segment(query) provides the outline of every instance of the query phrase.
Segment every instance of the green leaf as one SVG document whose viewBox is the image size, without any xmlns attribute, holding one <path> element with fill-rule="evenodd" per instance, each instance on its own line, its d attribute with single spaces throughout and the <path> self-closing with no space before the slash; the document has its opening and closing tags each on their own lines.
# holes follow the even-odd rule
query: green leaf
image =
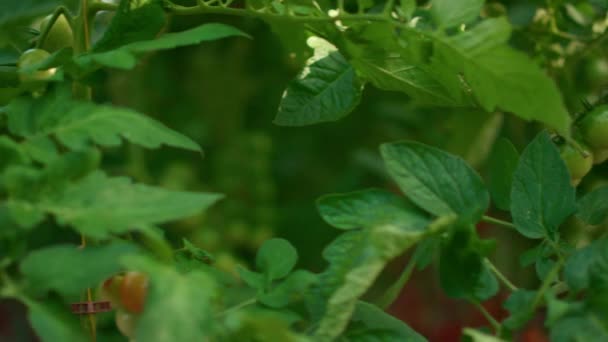
<svg viewBox="0 0 608 342">
<path fill-rule="evenodd" d="M 530 238 L 555 238 L 559 225 L 571 214 L 575 211 L 575 190 L 570 183 L 570 177 L 566 166 L 561 158 L 558 150 L 551 140 L 547 132 L 543 131 L 526 147 L 521 156 L 513 177 L 513 182 L 511 196 L 511 211 L 516 229 L 523 235 Z"/>
<path fill-rule="evenodd" d="M 311 55 L 310 49 L 306 42 L 309 37 L 309 34 L 306 27 L 297 22 L 287 21 L 280 18 L 273 18 L 269 17 L 264 19 L 265 22 L 280 41 L 284 49 L 284 53 L 294 65 L 303 66 Z M 310 4 L 313 4 L 311 0 Z"/>
<path fill-rule="evenodd" d="M 376 306 L 359 300 L 352 316 L 349 328 L 345 331 L 344 336 L 349 341 L 357 342 L 370 341 L 394 341 L 423 342 L 428 341 L 415 331 L 404 322 L 383 311 Z M 388 338 L 381 338 L 386 335 Z"/>
<path fill-rule="evenodd" d="M 241 280 L 250 287 L 257 290 L 262 291 L 264 287 L 264 275 L 260 273 L 249 270 L 239 265 L 238 265 L 236 269 L 237 273 L 238 273 Z"/>
<path fill-rule="evenodd" d="M 476 19 L 479 15 L 485 0 L 461 0 L 457 1 L 449 0 L 431 0 L 431 13 L 437 25 L 443 28 L 449 28 L 463 24 L 467 24 Z"/>
<path fill-rule="evenodd" d="M 416 261 L 418 270 L 422 270 L 426 268 L 433 260 L 439 249 L 441 241 L 439 237 L 435 236 L 431 236 L 423 240 L 418 243 L 412 257 Z"/>
<path fill-rule="evenodd" d="M 100 105 L 72 100 L 68 89 L 58 89 L 54 96 L 48 95 L 35 100 L 30 97 L 20 97 L 11 102 L 6 108 L 8 119 L 9 128 L 11 132 L 27 139 L 23 144 L 23 148 L 39 160 L 47 161 L 54 157 L 55 151 L 47 145 L 52 143 L 47 139 L 53 137 L 70 149 L 82 149 L 91 143 L 95 143 L 103 146 L 116 146 L 122 143 L 122 138 L 148 148 L 156 148 L 163 144 L 170 146 L 196 151 L 201 151 L 200 146 L 189 138 L 166 127 L 162 124 L 146 116 L 129 109 Z"/>
<path fill-rule="evenodd" d="M 132 69 L 137 64 L 137 56 L 148 52 L 171 49 L 179 47 L 198 44 L 204 41 L 211 41 L 233 36 L 249 37 L 248 35 L 230 26 L 222 24 L 210 23 L 185 31 L 174 33 L 170 33 L 163 35 L 157 39 L 134 42 L 109 51 L 101 52 L 94 52 L 81 55 L 75 58 L 76 64 L 83 68 L 89 68 L 93 69 L 100 66 L 123 69 Z"/>
<path fill-rule="evenodd" d="M 507 44 L 511 31 L 510 25 L 504 17 L 484 21 L 472 29 L 450 37 L 439 35 L 433 36 L 435 52 L 433 56 L 431 68 L 436 71 L 436 77 L 448 84 L 460 83 L 476 100 L 481 107 L 490 113 L 498 109 L 510 112 L 526 120 L 538 120 L 554 128 L 564 135 L 569 135 L 570 117 L 565 107 L 560 93 L 554 82 L 525 54 L 515 50 Z"/>
<path fill-rule="evenodd" d="M 106 51 L 117 48 L 123 45 L 143 40 L 154 39 L 161 30 L 165 24 L 165 14 L 160 0 L 122 0 L 119 5 L 118 9 L 115 13 L 109 26 L 105 31 L 101 39 L 94 45 L 93 50 L 94 52 Z"/>
<path fill-rule="evenodd" d="M 499 292 L 500 286 L 496 277 L 485 264 L 483 264 L 479 278 L 474 288 L 472 296 L 475 300 L 480 301 L 484 301 L 494 296 Z"/>
<path fill-rule="evenodd" d="M 387 191 L 378 189 L 369 189 L 365 190 L 342 194 L 336 194 L 326 195 L 318 199 L 317 204 L 318 211 L 322 217 L 328 224 L 341 229 L 370 228 L 376 226 L 386 224 L 391 224 L 407 230 L 422 230 L 428 225 L 429 219 L 421 212 L 407 203 L 405 199 L 397 195 Z"/>
<path fill-rule="evenodd" d="M 42 294 L 47 291 L 53 290 L 67 297 L 78 297 L 85 289 L 95 287 L 105 279 L 121 271 L 122 267 L 119 261 L 121 257 L 137 253 L 137 248 L 133 245 L 120 242 L 116 242 L 108 245 L 98 246 L 88 246 L 84 250 L 75 245 L 58 245 L 34 251 L 28 254 L 20 265 L 21 272 L 27 281 L 30 289 Z"/>
<path fill-rule="evenodd" d="M 591 225 L 598 225 L 603 223 L 608 217 L 608 186 L 604 186 L 596 189 L 582 197 L 577 204 L 578 209 L 576 214 L 578 218 Z"/>
<path fill-rule="evenodd" d="M 186 238 L 181 238 L 184 245 L 180 252 L 185 254 L 192 258 L 201 262 L 208 263 L 214 263 L 215 259 L 212 254 L 198 247 L 193 244 Z"/>
<path fill-rule="evenodd" d="M 538 277 L 541 280 L 545 279 L 549 274 L 553 268 L 555 266 L 556 262 L 551 256 L 547 255 L 543 256 L 542 255 L 536 260 L 535 265 L 535 270 Z"/>
<path fill-rule="evenodd" d="M 603 326 L 600 318 L 592 314 L 585 314 L 573 315 L 560 319 L 551 326 L 550 339 L 553 342 L 588 341 L 608 341 L 608 329 L 604 324 Z"/>
<path fill-rule="evenodd" d="M 433 48 L 427 39 L 423 38 L 416 32 L 409 32 L 398 40 L 392 35 L 385 34 L 393 30 L 392 26 L 377 23 L 373 25 L 363 25 L 354 35 L 357 39 L 349 42 L 345 47 L 350 63 L 355 69 L 360 79 L 371 82 L 377 88 L 389 91 L 397 91 L 405 93 L 413 99 L 416 103 L 429 105 L 462 106 L 469 104 L 469 100 L 463 97 L 461 90 L 450 84 L 442 84 L 431 69 L 426 64 L 428 50 Z M 404 40 L 407 45 L 408 49 L 401 49 Z"/>
<path fill-rule="evenodd" d="M 534 313 L 531 307 L 537 292 L 525 290 L 517 290 L 511 294 L 504 304 L 504 308 L 508 310 L 511 315 L 503 321 L 504 326 L 512 330 L 517 330 L 524 326 L 526 323 L 534 317 Z"/>
<path fill-rule="evenodd" d="M 522 253 L 519 257 L 519 264 L 523 267 L 527 267 L 531 265 L 536 262 L 539 258 L 543 257 L 547 248 L 545 244 L 539 244 L 533 247 Z"/>
<path fill-rule="evenodd" d="M 133 184 L 129 179 L 121 177 L 109 178 L 101 172 L 96 172 L 79 181 L 54 192 L 43 193 L 35 200 L 26 201 L 22 200 L 8 201 L 13 205 L 18 205 L 31 210 L 53 214 L 59 223 L 65 225 L 71 225 L 80 232 L 88 236 L 103 238 L 112 233 L 122 233 L 135 229 L 195 215 L 199 213 L 221 199 L 221 195 L 209 193 L 196 193 L 172 191 L 139 184 Z"/>
<path fill-rule="evenodd" d="M 359 103 L 363 87 L 363 83 L 359 81 L 352 67 L 339 52 L 333 51 L 323 58 L 316 60 L 311 64 L 305 67 L 298 77 L 290 83 L 284 93 L 274 122 L 279 125 L 290 126 L 300 126 L 339 120 L 350 113 Z"/>
<path fill-rule="evenodd" d="M 448 296 L 455 298 L 472 299 L 480 301 L 484 300 L 494 295 L 498 290 L 498 284 L 495 278 L 486 268 L 483 263 L 485 249 L 473 231 L 473 227 L 464 227 L 455 229 L 447 245 L 443 247 L 441 252 L 439 269 L 441 286 Z"/>
<path fill-rule="evenodd" d="M 565 315 L 576 306 L 564 300 L 559 300 L 552 292 L 547 292 L 545 295 L 545 300 L 547 304 L 547 312 L 546 325 L 551 326 L 559 319 Z"/>
<path fill-rule="evenodd" d="M 229 313 L 223 323 L 226 328 L 220 336 L 219 340 L 234 341 L 253 341 L 252 337 L 257 341 L 305 342 L 310 342 L 314 341 L 307 336 L 294 332 L 291 326 L 302 318 L 290 311 L 284 310 L 279 311 L 275 310 L 270 310 L 257 307 L 249 307 L 243 310 L 234 311 Z M 226 337 L 226 332 L 230 333 Z"/>
<path fill-rule="evenodd" d="M 137 323 L 136 339 L 140 341 L 197 341 L 209 339 L 212 335 L 212 327 L 216 318 L 213 310 L 214 306 L 212 300 L 217 296 L 217 288 L 215 282 L 206 274 L 199 271 L 193 271 L 186 274 L 181 274 L 171 267 L 143 257 L 128 257 L 123 259 L 124 265 L 129 269 L 141 271 L 147 274 L 149 278 L 149 287 L 144 310 Z"/>
<path fill-rule="evenodd" d="M 313 314 L 320 317 L 318 327 L 314 335 L 315 339 L 323 341 L 334 339 L 344 331 L 357 304 L 358 300 L 369 288 L 389 261 L 402 253 L 423 237 L 423 232 L 410 231 L 401 229 L 397 226 L 391 225 L 383 225 L 363 230 L 347 232 L 333 242 L 324 252 L 325 259 L 329 261 L 330 265 L 319 277 L 319 283 L 312 291 L 313 299 Z"/>
<path fill-rule="evenodd" d="M 571 255 L 570 255 L 565 264 L 564 271 L 564 278 L 569 287 L 574 291 L 580 291 L 588 288 L 591 284 L 591 279 L 594 272 L 599 273 L 593 268 L 596 268 L 603 263 L 602 260 L 602 249 L 608 249 L 608 239 L 606 238 L 595 241 L 583 248 L 578 250 Z M 605 261 L 608 265 L 608 255 Z"/>
<path fill-rule="evenodd" d="M 35 201 L 40 194 L 45 194 L 52 193 L 65 186 L 71 181 L 79 179 L 87 175 L 98 168 L 101 157 L 99 151 L 94 148 L 75 151 L 71 151 L 57 157 L 49 162 L 44 169 L 39 169 L 34 166 L 12 165 L 5 170 L 0 180 L 12 199 L 16 200 Z"/>
<path fill-rule="evenodd" d="M 32 327 L 41 341 L 45 342 L 68 341 L 86 341 L 84 330 L 72 313 L 67 310 L 65 304 L 61 305 L 48 298 L 43 302 L 34 301 L 28 298 L 21 298 L 28 307 L 28 318 Z"/>
<path fill-rule="evenodd" d="M 286 306 L 291 302 L 303 297 L 307 290 L 318 281 L 317 275 L 304 270 L 297 270 L 288 276 L 270 291 L 258 295 L 258 300 L 265 305 L 274 308 L 281 308 Z"/>
<path fill-rule="evenodd" d="M 25 154 L 20 144 L 6 136 L 0 136 L 0 154 L 2 157 L 0 160 L 0 174 L 8 167 L 12 165 L 19 164 L 29 164 L 29 158 Z"/>
<path fill-rule="evenodd" d="M 381 153 L 389 173 L 409 199 L 423 209 L 437 216 L 441 216 L 454 213 L 459 215 L 465 220 L 477 221 L 483 214 L 489 205 L 489 196 L 479 175 L 466 164 L 461 158 L 454 156 L 435 148 L 418 143 L 408 141 L 381 145 Z"/>
<path fill-rule="evenodd" d="M 508 211 L 511 205 L 511 197 L 512 180 L 519 158 L 519 153 L 510 141 L 504 138 L 499 138 L 496 143 L 489 159 L 489 172 L 490 178 L 488 186 L 492 198 L 496 207 L 503 210 Z"/>
<path fill-rule="evenodd" d="M 51 13 L 55 7 L 61 5 L 61 1 L 57 0 L 4 0 L 0 2 L 0 29 L 4 29 L 4 26 L 27 23 L 36 17 Z"/>
<path fill-rule="evenodd" d="M 297 251 L 286 239 L 275 238 L 265 241 L 264 243 L 260 248 L 256 256 L 256 265 L 258 269 L 263 272 L 270 281 L 283 278 L 289 274 L 296 264 L 298 257 Z"/>
</svg>

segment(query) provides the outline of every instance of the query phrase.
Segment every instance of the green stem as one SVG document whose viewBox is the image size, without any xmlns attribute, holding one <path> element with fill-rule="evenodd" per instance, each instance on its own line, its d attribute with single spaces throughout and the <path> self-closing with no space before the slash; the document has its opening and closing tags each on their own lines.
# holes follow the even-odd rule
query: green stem
<svg viewBox="0 0 608 342">
<path fill-rule="evenodd" d="M 279 20 L 285 20 L 293 22 L 309 23 L 322 22 L 334 22 L 340 20 L 375 21 L 385 22 L 391 19 L 379 14 L 351 14 L 341 11 L 336 17 L 324 16 L 299 16 L 287 15 L 279 13 L 246 10 L 235 8 L 215 6 L 209 6 L 204 4 L 188 7 L 166 2 L 165 7 L 168 12 L 177 15 L 190 15 L 213 14 L 221 14 L 255 18 Z"/>
<path fill-rule="evenodd" d="M 257 302 L 256 298 L 251 298 L 247 300 L 246 300 L 227 309 L 218 313 L 215 317 L 221 317 L 231 313 L 239 310 L 247 306 L 255 304 Z"/>
<path fill-rule="evenodd" d="M 24 297 L 20 290 L 18 285 L 2 270 L 0 273 L 0 298 L 10 298 L 17 299 L 25 303 Z"/>
<path fill-rule="evenodd" d="M 513 223 L 505 221 L 488 216 L 486 216 L 484 215 L 481 220 L 481 221 L 494 224 L 497 225 L 513 229 L 516 229 L 516 227 Z"/>
<path fill-rule="evenodd" d="M 93 14 L 98 12 L 101 11 L 117 11 L 118 9 L 118 5 L 112 3 L 108 3 L 100 1 L 93 1 L 89 3 L 89 7 L 88 8 L 89 14 Z"/>
<path fill-rule="evenodd" d="M 572 138 L 568 136 L 563 136 L 563 139 L 584 158 L 590 157 L 590 153 L 581 146 L 579 142 Z"/>
<path fill-rule="evenodd" d="M 556 242 L 549 238 L 545 238 L 547 239 L 543 240 L 550 244 L 552 248 L 555 252 L 558 258 L 560 263 L 563 263 L 564 261 L 564 256 L 559 246 Z"/>
<path fill-rule="evenodd" d="M 384 295 L 380 299 L 378 302 L 378 306 L 383 309 L 387 309 L 396 299 L 405 285 L 409 279 L 414 269 L 416 264 L 416 260 L 412 257 L 402 272 L 398 280 L 389 287 Z"/>
<path fill-rule="evenodd" d="M 78 17 L 74 18 L 73 26 L 74 38 L 74 53 L 77 55 L 85 53 L 90 50 L 90 22 L 92 19 L 94 14 L 89 11 L 89 0 L 80 0 L 80 12 Z M 75 98 L 90 102 L 92 98 L 92 91 L 91 87 L 76 81 L 74 82 L 72 91 Z M 82 322 L 88 326 L 88 328 L 91 342 L 97 342 L 96 328 L 97 330 L 95 315 L 91 313 L 82 318 L 87 320 L 87 322 Z M 88 302 L 93 301 L 91 288 L 87 288 L 84 294 L 84 296 Z M 85 248 L 87 243 L 86 236 L 81 234 L 81 248 Z"/>
<path fill-rule="evenodd" d="M 488 258 L 485 258 L 484 261 L 485 264 L 496 277 L 511 291 L 517 291 L 518 287 L 513 284 Z"/>
<path fill-rule="evenodd" d="M 502 325 L 482 306 L 479 302 L 473 302 L 473 303 L 486 319 L 488 321 L 495 331 L 495 335 L 500 335 L 502 329 Z"/>
<path fill-rule="evenodd" d="M 540 289 L 538 291 L 533 301 L 531 311 L 534 311 L 540 304 L 546 291 L 549 289 L 554 280 L 558 275 L 560 270 L 563 265 L 563 261 L 561 258 L 553 267 L 550 271 L 546 278 L 544 279 Z"/>
</svg>

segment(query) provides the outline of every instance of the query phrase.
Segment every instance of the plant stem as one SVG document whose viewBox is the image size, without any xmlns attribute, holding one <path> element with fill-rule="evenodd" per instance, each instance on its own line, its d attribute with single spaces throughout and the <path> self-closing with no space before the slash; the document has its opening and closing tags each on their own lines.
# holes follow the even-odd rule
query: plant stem
<svg viewBox="0 0 608 342">
<path fill-rule="evenodd" d="M 494 224 L 497 225 L 513 229 L 516 229 L 516 227 L 513 223 L 487 216 L 484 215 L 481 220 L 481 221 Z"/>
<path fill-rule="evenodd" d="M 581 146 L 579 142 L 572 138 L 567 136 L 563 136 L 564 140 L 584 158 L 590 157 L 590 153 Z"/>
<path fill-rule="evenodd" d="M 488 258 L 485 258 L 484 261 L 485 264 L 496 277 L 511 291 L 517 291 L 518 287 L 513 284 Z"/>
<path fill-rule="evenodd" d="M 378 306 L 383 309 L 387 309 L 396 299 L 405 285 L 409 279 L 414 269 L 416 264 L 416 260 L 412 257 L 408 262 L 406 266 L 402 272 L 398 280 L 389 287 L 384 295 L 380 299 L 378 302 Z"/>
<path fill-rule="evenodd" d="M 231 313 L 239 310 L 247 306 L 255 304 L 257 302 L 256 298 L 251 298 L 247 300 L 246 300 L 227 309 L 218 313 L 215 317 L 221 317 Z"/>
<path fill-rule="evenodd" d="M 340 20 L 350 20 L 377 21 L 384 22 L 391 20 L 382 14 L 350 14 L 342 11 L 336 16 L 296 16 L 277 13 L 246 10 L 236 8 L 213 6 L 209 6 L 205 4 L 190 7 L 182 6 L 167 2 L 164 8 L 169 12 L 176 15 L 190 15 L 213 14 L 221 14 L 255 18 L 264 18 L 278 20 L 287 20 L 293 22 L 311 23 L 320 22 L 334 22 Z"/>
<path fill-rule="evenodd" d="M 75 54 L 81 54 L 87 52 L 90 48 L 90 34 L 89 19 L 93 17 L 89 11 L 89 0 L 81 0 L 81 9 L 79 15 L 75 18 L 73 30 L 74 32 L 74 50 Z M 92 91 L 90 87 L 80 83 L 76 82 L 73 85 L 73 96 L 76 98 L 87 101 L 91 101 L 92 97 Z M 90 313 L 85 316 L 87 316 L 90 338 L 92 342 L 96 342 L 96 321 L 94 313 Z M 90 302 L 93 301 L 92 292 L 90 288 L 86 288 L 86 300 Z M 86 237 L 81 233 L 81 243 L 80 248 L 86 248 L 87 242 Z"/>
<path fill-rule="evenodd" d="M 532 311 L 534 311 L 540 304 L 546 291 L 548 290 L 551 285 L 553 281 L 558 275 L 561 268 L 563 264 L 563 259 L 560 259 L 553 267 L 550 271 L 546 278 L 544 279 L 542 284 L 535 297 L 532 304 Z"/>
<path fill-rule="evenodd" d="M 88 8 L 89 14 L 94 14 L 100 11 L 114 11 L 118 10 L 118 6 L 116 4 L 108 3 L 100 1 L 92 1 L 91 3 L 90 1 Z"/>
<path fill-rule="evenodd" d="M 478 302 L 475 301 L 474 304 L 494 329 L 496 335 L 500 335 L 502 328 L 501 324 Z"/>
</svg>

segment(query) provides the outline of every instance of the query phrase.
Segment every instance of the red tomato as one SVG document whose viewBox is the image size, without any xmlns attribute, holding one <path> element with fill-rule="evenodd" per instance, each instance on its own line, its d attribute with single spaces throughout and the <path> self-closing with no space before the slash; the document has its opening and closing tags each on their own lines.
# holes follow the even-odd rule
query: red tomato
<svg viewBox="0 0 608 342">
<path fill-rule="evenodd" d="M 122 274 L 108 278 L 104 281 L 101 286 L 100 293 L 102 299 L 110 301 L 113 307 L 117 307 L 120 306 L 120 289 L 123 278 Z"/>
<path fill-rule="evenodd" d="M 549 342 L 549 340 L 547 336 L 543 330 L 541 328 L 533 326 L 525 330 L 520 336 L 519 342 Z"/>
<path fill-rule="evenodd" d="M 141 313 L 143 310 L 148 287 L 148 279 L 147 275 L 137 272 L 127 272 L 125 275 L 121 284 L 120 291 L 120 297 L 122 306 L 127 311 L 131 313 Z"/>
</svg>

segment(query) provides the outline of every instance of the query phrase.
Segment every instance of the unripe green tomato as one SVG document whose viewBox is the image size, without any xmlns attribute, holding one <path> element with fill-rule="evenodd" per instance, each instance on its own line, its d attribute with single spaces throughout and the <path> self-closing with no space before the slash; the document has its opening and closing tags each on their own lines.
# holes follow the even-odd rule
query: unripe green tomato
<svg viewBox="0 0 608 342">
<path fill-rule="evenodd" d="M 57 18 L 40 47 L 52 53 L 63 48 L 73 46 L 73 31 L 66 17 L 62 14 L 57 17 Z M 40 31 L 43 32 L 50 21 L 52 15 L 49 15 L 42 20 L 40 24 Z"/>
<path fill-rule="evenodd" d="M 594 150 L 601 150 L 608 149 L 608 105 L 602 105 L 593 109 L 593 110 L 586 114 L 579 124 L 583 138 L 588 145 Z"/>
<path fill-rule="evenodd" d="M 125 336 L 130 338 L 134 338 L 135 336 L 138 317 L 135 315 L 122 310 L 117 310 L 115 320 L 118 330 Z"/>
<path fill-rule="evenodd" d="M 40 49 L 30 49 L 23 52 L 18 61 L 19 73 L 19 77 L 20 81 L 25 88 L 29 90 L 33 88 L 38 88 L 53 76 L 55 72 L 53 69 L 29 72 L 21 71 L 24 69 L 43 61 L 51 55 L 47 51 Z"/>
<path fill-rule="evenodd" d="M 569 171 L 573 185 L 578 185 L 583 177 L 590 171 L 593 165 L 593 156 L 590 151 L 583 147 L 588 154 L 586 157 L 574 148 L 568 144 L 565 144 L 560 147 L 560 154 L 566 165 Z"/>
<path fill-rule="evenodd" d="M 584 70 L 585 80 L 588 86 L 592 89 L 605 85 L 608 81 L 608 60 L 604 58 L 593 58 L 593 59 L 586 61 Z"/>
<path fill-rule="evenodd" d="M 594 164 L 600 164 L 608 160 L 608 149 L 604 149 L 600 150 L 597 150 L 593 151 L 594 159 Z"/>
</svg>

